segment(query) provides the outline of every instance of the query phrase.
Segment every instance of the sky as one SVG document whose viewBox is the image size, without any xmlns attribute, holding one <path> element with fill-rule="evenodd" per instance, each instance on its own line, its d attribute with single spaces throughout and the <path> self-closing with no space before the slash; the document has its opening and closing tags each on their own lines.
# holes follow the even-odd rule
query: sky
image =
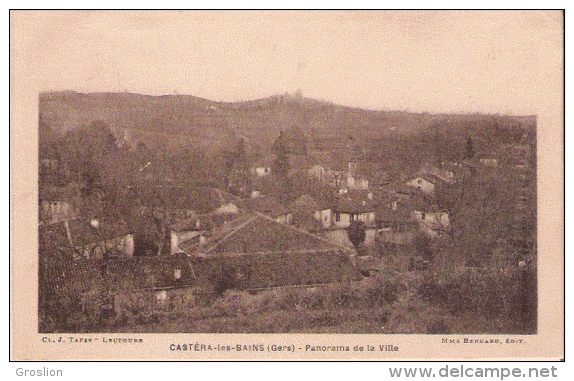
<svg viewBox="0 0 574 381">
<path fill-rule="evenodd" d="M 46 11 L 11 12 L 11 39 L 17 41 L 11 55 L 23 74 L 37 81 L 39 91 L 118 92 L 124 91 L 154 95 L 173 94 L 189 94 L 213 100 L 230 102 L 262 98 L 275 94 L 300 92 L 306 97 L 330 101 L 338 104 L 380 110 L 403 110 L 417 112 L 474 112 L 525 115 L 537 114 L 545 100 L 544 89 L 548 81 L 562 78 L 562 12 L 534 11 L 207 11 Z"/>
</svg>

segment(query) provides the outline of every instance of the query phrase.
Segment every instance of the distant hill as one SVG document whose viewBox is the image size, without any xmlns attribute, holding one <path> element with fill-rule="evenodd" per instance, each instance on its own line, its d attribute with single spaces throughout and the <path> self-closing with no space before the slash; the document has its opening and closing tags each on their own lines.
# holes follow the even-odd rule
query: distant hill
<svg viewBox="0 0 574 381">
<path fill-rule="evenodd" d="M 241 136 L 251 145 L 269 146 L 280 132 L 297 126 L 309 140 L 311 147 L 331 146 L 335 142 L 341 142 L 351 134 L 358 139 L 384 138 L 387 134 L 407 134 L 426 129 L 438 124 L 457 127 L 492 119 L 521 124 L 523 128 L 534 127 L 537 119 L 533 116 L 515 117 L 472 114 L 459 115 L 445 114 L 422 114 L 397 111 L 376 111 L 342 106 L 293 95 L 277 95 L 262 99 L 233 103 L 217 102 L 189 95 L 152 96 L 128 93 L 93 93 L 85 94 L 68 91 L 39 94 L 39 112 L 43 122 L 49 126 L 51 131 L 63 132 L 87 125 L 96 120 L 105 121 L 118 136 L 127 132 L 136 140 L 152 144 L 161 139 L 167 141 L 173 147 L 192 144 L 214 150 L 232 144 Z"/>
</svg>

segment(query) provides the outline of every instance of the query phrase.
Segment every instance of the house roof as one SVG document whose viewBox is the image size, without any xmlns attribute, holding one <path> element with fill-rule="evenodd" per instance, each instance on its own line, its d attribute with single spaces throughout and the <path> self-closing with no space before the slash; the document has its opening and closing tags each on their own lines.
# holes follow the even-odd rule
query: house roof
<svg viewBox="0 0 574 381">
<path fill-rule="evenodd" d="M 293 209 L 299 209 L 305 211 L 314 211 L 321 210 L 319 206 L 313 197 L 305 194 L 298 197 L 291 205 Z"/>
<path fill-rule="evenodd" d="M 407 210 L 393 210 L 390 208 L 383 206 L 379 206 L 376 211 L 376 221 L 395 222 L 411 222 L 410 212 Z"/>
<path fill-rule="evenodd" d="M 373 212 L 376 208 L 369 202 L 361 202 L 354 200 L 344 198 L 339 200 L 338 200 L 334 208 L 335 212 L 350 213 L 364 213 Z"/>
<path fill-rule="evenodd" d="M 334 198 L 324 192 L 320 192 L 319 194 L 313 196 L 309 195 L 302 195 L 295 200 L 291 205 L 293 209 L 296 209 L 309 212 L 324 210 L 332 208 L 335 202 Z"/>
<path fill-rule="evenodd" d="M 296 286 L 309 286 L 362 280 L 359 270 L 352 263 L 348 254 L 340 250 L 329 250 L 317 252 L 282 252 L 264 253 L 227 257 L 222 261 L 223 271 L 233 288 L 245 290 L 257 290 L 277 287 Z"/>
<path fill-rule="evenodd" d="M 447 184 L 452 184 L 456 181 L 451 177 L 449 177 L 448 171 L 443 169 L 438 168 L 428 163 L 424 163 L 418 173 L 419 176 L 423 178 L 436 184 L 437 181 L 441 181 Z M 448 167 L 453 167 L 449 165 Z"/>
<path fill-rule="evenodd" d="M 102 276 L 105 281 L 108 288 L 113 291 L 118 291 L 128 289 L 158 289 L 173 288 L 185 286 L 191 286 L 197 283 L 198 280 L 191 262 L 186 254 L 178 255 L 147 257 L 135 257 L 124 260 L 116 260 L 100 261 Z M 176 268 L 181 270 L 181 276 L 179 280 L 176 280 L 174 272 Z"/>
<path fill-rule="evenodd" d="M 103 284 L 108 291 L 114 292 L 173 288 L 197 285 L 201 279 L 196 275 L 197 271 L 192 261 L 186 254 L 178 255 L 147 257 L 135 257 L 127 259 L 115 259 L 95 261 L 85 260 L 56 260 L 45 258 L 40 262 L 40 276 L 45 291 L 52 292 L 65 291 L 71 294 L 84 293 L 92 291 L 98 292 L 99 285 Z M 175 269 L 181 270 L 179 281 L 175 277 Z"/>
<path fill-rule="evenodd" d="M 45 258 L 40 263 L 41 296 L 48 298 L 58 297 L 59 293 L 71 295 L 77 295 L 90 292 L 98 293 L 103 285 L 109 293 L 154 290 L 199 286 L 216 282 L 218 278 L 224 277 L 229 287 L 237 289 L 252 290 L 290 286 L 308 286 L 362 280 L 359 270 L 352 264 L 348 251 L 343 249 L 332 248 L 328 250 L 308 251 L 285 251 L 245 254 L 230 256 L 218 256 L 203 258 L 190 258 L 185 254 L 150 257 L 135 257 L 123 260 L 112 260 L 90 261 L 86 260 L 66 261 L 57 261 Z M 181 276 L 178 281 L 175 277 L 175 269 L 180 269 Z"/>
<path fill-rule="evenodd" d="M 274 198 L 273 196 L 262 195 L 252 198 L 240 200 L 237 204 L 238 208 L 244 209 L 251 212 L 256 212 L 264 214 L 274 218 L 290 213 L 290 210 L 285 206 Z"/>
<path fill-rule="evenodd" d="M 101 277 L 99 268 L 94 261 L 80 260 L 56 261 L 44 256 L 39 263 L 39 285 L 41 290 L 48 295 L 63 292 L 71 294 L 78 294 L 85 293 L 96 290 L 101 281 Z"/>
<path fill-rule="evenodd" d="M 349 213 L 362 213 L 371 212 L 375 210 L 376 202 L 371 198 L 369 198 L 369 191 L 365 190 L 348 190 L 346 194 L 338 195 L 335 203 L 334 210 L 338 212 Z"/>
<path fill-rule="evenodd" d="M 341 247 L 321 238 L 289 225 L 278 222 L 262 214 L 257 214 L 235 222 L 235 228 L 218 231 L 202 245 L 190 248 L 197 254 L 226 254 L 265 253 L 281 252 L 310 251 L 343 250 L 348 251 L 349 249 Z M 185 247 L 180 246 L 181 249 L 187 252 Z"/>
</svg>

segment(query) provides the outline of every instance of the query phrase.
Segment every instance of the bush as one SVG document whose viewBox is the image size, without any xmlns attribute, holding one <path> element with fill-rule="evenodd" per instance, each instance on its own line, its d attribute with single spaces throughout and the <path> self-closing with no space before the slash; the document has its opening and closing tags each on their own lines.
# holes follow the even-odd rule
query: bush
<svg viewBox="0 0 574 381">
<path fill-rule="evenodd" d="M 504 317 L 514 315 L 520 298 L 519 275 L 509 271 L 503 273 L 498 270 L 486 269 L 467 269 L 458 273 L 435 273 L 426 275 L 418 289 L 418 291 L 424 301 L 444 307 L 452 314 L 463 314 L 469 312 L 491 317 Z"/>
</svg>

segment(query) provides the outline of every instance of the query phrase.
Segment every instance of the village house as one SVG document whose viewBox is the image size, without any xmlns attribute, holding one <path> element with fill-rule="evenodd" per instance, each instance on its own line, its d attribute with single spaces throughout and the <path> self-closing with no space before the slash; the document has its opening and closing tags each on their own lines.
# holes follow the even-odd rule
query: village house
<svg viewBox="0 0 574 381">
<path fill-rule="evenodd" d="M 412 180 L 406 183 L 411 187 L 427 195 L 433 195 L 435 191 L 435 187 L 437 183 L 437 179 L 432 176 L 426 174 L 424 175 L 418 176 Z"/>
<path fill-rule="evenodd" d="M 248 253 L 298 251 L 310 251 L 317 252 L 342 248 L 322 238 L 290 225 L 279 222 L 268 216 L 260 213 L 256 213 L 243 216 L 214 231 L 204 244 L 184 251 L 190 255 L 203 257 L 216 256 L 228 253 Z M 353 252 L 345 248 L 349 255 Z"/>
<path fill-rule="evenodd" d="M 76 313 L 90 319 L 99 314 L 103 317 L 117 317 L 136 313 L 141 317 L 150 316 L 160 310 L 180 310 L 195 305 L 198 300 L 213 291 L 208 278 L 213 269 L 203 263 L 195 263 L 185 253 L 171 256 L 139 257 L 124 259 L 113 259 L 102 261 L 90 261 L 83 259 L 72 261 L 65 261 L 42 257 L 39 270 L 40 285 L 39 296 L 40 316 L 44 318 L 50 315 L 56 319 L 71 313 Z M 53 309 L 63 303 L 68 303 L 66 312 Z"/>
<path fill-rule="evenodd" d="M 382 242 L 404 245 L 412 242 L 418 229 L 418 223 L 412 220 L 409 211 L 390 208 L 386 205 L 382 206 L 378 206 L 376 212 L 376 226 L 378 230 L 377 239 Z"/>
<path fill-rule="evenodd" d="M 113 258 L 132 258 L 134 250 L 134 242 L 133 231 L 125 222 L 95 219 L 73 218 L 49 224 L 39 225 L 39 249 L 49 255 L 60 258 L 64 258 L 77 260 L 82 259 L 95 260 Z"/>
<path fill-rule="evenodd" d="M 364 190 L 369 189 L 370 179 L 374 179 L 379 177 L 379 165 L 375 163 L 371 163 L 359 161 L 355 155 L 351 155 L 346 151 L 316 151 L 311 154 L 314 158 L 315 164 L 309 168 L 308 175 L 324 184 L 337 189 L 360 189 Z"/>
<path fill-rule="evenodd" d="M 341 228 L 345 228 L 349 226 L 352 221 L 362 221 L 365 225 L 370 226 L 374 224 L 375 220 L 375 210 L 376 204 L 373 199 L 373 191 L 362 191 L 356 190 L 354 191 L 342 192 L 337 198 L 333 209 L 334 221 L 333 223 L 335 227 Z"/>
<path fill-rule="evenodd" d="M 373 193 L 369 191 L 357 190 L 349 190 L 337 196 L 333 209 L 333 223 L 330 229 L 324 232 L 324 235 L 329 241 L 342 246 L 353 247 L 348 237 L 347 229 L 353 221 L 360 221 L 364 223 L 366 230 L 366 236 L 364 244 L 368 246 L 372 245 L 375 241 L 376 234 L 375 217 L 375 211 L 377 202 L 373 200 Z"/>
<path fill-rule="evenodd" d="M 440 169 L 426 162 L 417 173 L 417 176 L 413 179 L 407 182 L 407 185 L 427 195 L 433 195 L 438 184 L 441 183 L 448 186 L 452 185 L 456 182 L 454 172 L 451 170 Z"/>
<path fill-rule="evenodd" d="M 39 188 L 39 223 L 53 223 L 76 217 L 76 212 L 74 206 L 77 202 L 79 198 L 79 191 L 73 184 L 65 187 L 59 187 Z"/>
</svg>

